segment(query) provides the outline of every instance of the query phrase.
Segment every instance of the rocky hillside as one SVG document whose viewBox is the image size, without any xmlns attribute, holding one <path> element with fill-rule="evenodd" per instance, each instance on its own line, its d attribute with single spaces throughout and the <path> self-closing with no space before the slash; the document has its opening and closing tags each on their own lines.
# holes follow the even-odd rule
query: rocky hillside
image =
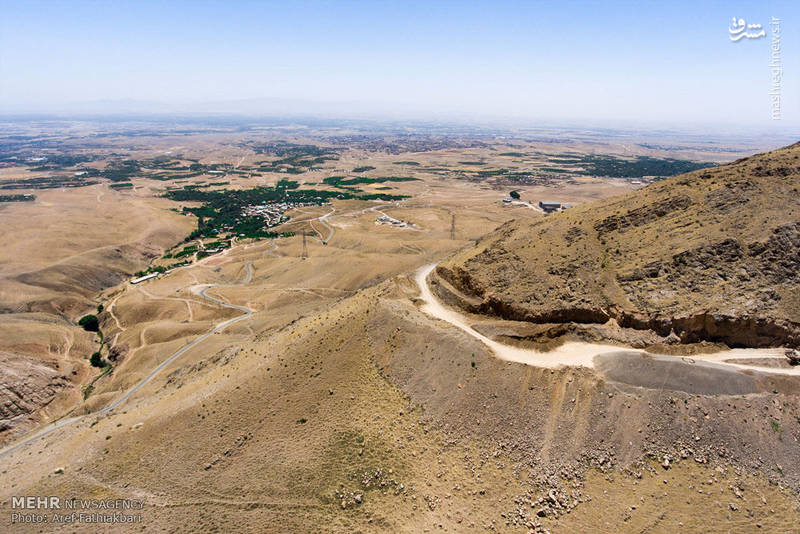
<svg viewBox="0 0 800 534">
<path fill-rule="evenodd" d="M 145 499 L 140 529 L 124 524 L 98 524 L 91 532 L 392 533 L 585 533 L 698 532 L 709 533 L 796 532 L 800 517 L 797 509 L 800 385 L 793 377 L 716 375 L 716 382 L 735 389 L 716 395 L 718 384 L 702 379 L 695 366 L 677 363 L 668 374 L 682 378 L 682 391 L 661 380 L 657 388 L 635 387 L 605 378 L 586 368 L 544 369 L 501 360 L 477 339 L 420 311 L 414 302 L 418 294 L 412 279 L 398 277 L 343 299 L 280 328 L 237 337 L 219 352 L 205 348 L 189 353 L 118 410 L 86 417 L 1 458 L 0 505 L 9 510 L 14 495 L 86 495 L 99 499 Z M 46 527 L 31 522 L 15 524 L 12 533 L 75 532 L 75 525 L 53 522 Z M 622 362 L 640 374 L 646 362 L 638 355 Z M 686 382 L 711 387 L 698 394 L 686 390 Z M 98 407 L 94 394 L 84 408 Z"/>
<path fill-rule="evenodd" d="M 516 221 L 506 224 L 480 242 L 478 246 L 444 262 L 437 268 L 439 294 L 473 312 L 535 323 L 610 323 L 670 344 L 716 342 L 734 346 L 800 346 L 800 143 L 778 150 L 657 182 L 637 192 L 595 203 L 587 204 L 533 221 Z"/>
</svg>

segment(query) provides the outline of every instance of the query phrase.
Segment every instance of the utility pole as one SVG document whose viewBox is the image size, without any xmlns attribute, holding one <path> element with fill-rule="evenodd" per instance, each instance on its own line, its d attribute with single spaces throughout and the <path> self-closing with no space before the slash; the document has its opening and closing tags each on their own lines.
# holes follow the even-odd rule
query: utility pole
<svg viewBox="0 0 800 534">
<path fill-rule="evenodd" d="M 302 237 L 302 259 L 306 259 L 308 256 L 306 237 L 306 232 L 307 231 L 303 230 Z"/>
<path fill-rule="evenodd" d="M 451 219 L 450 238 L 451 240 L 455 240 L 455 214 L 451 214 Z"/>
</svg>

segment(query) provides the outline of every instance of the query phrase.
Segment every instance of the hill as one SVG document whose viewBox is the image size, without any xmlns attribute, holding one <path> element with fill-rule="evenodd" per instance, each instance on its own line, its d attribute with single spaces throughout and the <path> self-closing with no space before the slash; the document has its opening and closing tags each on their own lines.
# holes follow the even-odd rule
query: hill
<svg viewBox="0 0 800 534">
<path fill-rule="evenodd" d="M 420 312 L 415 305 L 416 291 L 411 280 L 401 276 L 332 303 L 327 309 L 272 331 L 242 336 L 217 353 L 206 346 L 144 388 L 134 400 L 107 414 L 88 416 L 4 457 L 0 502 L 8 503 L 13 495 L 87 495 L 100 499 L 143 499 L 142 523 L 147 531 L 223 532 L 486 532 L 626 532 L 657 531 L 751 532 L 757 522 L 767 531 L 790 531 L 798 519 L 794 491 L 800 478 L 793 436 L 799 433 L 797 383 L 765 378 L 760 390 L 747 396 L 706 396 L 659 389 L 631 388 L 604 380 L 586 368 L 543 369 L 500 360 L 475 339 Z M 129 532 L 125 525 L 97 525 L 100 532 Z M 41 531 L 40 524 L 18 524 L 18 532 Z M 49 531 L 71 531 L 74 526 L 50 524 Z"/>
<path fill-rule="evenodd" d="M 452 213 L 427 204 L 378 207 L 399 219 L 413 221 L 422 231 L 376 224 L 377 212 L 353 201 L 328 207 L 297 213 L 294 230 L 326 219 L 336 234 L 327 244 L 308 238 L 309 258 L 301 259 L 301 235 L 276 242 L 241 243 L 149 283 L 113 288 L 100 295 L 106 306 L 99 316 L 104 334 L 130 352 L 54 430 L 0 450 L 0 503 L 10 510 L 13 496 L 30 495 L 139 500 L 141 524 L 93 524 L 97 532 L 487 532 L 782 532 L 792 532 L 798 522 L 800 385 L 795 375 L 757 371 L 620 349 L 594 358 L 594 366 L 546 366 L 507 360 L 474 335 L 427 311 L 417 277 L 509 215 L 495 198 L 496 212 L 478 189 L 463 189 L 458 216 L 459 240 L 447 239 Z M 534 216 L 538 221 L 509 223 L 444 265 L 444 274 L 482 254 L 494 254 L 512 234 L 528 250 L 531 232 L 543 231 L 554 247 L 566 220 L 597 238 L 575 243 L 601 251 L 601 240 L 635 231 L 640 225 L 602 235 L 593 226 L 617 211 L 628 212 L 656 201 L 664 181 L 636 194 L 593 206 L 542 218 L 526 207 L 514 206 L 514 216 Z M 505 338 L 618 335 L 618 340 L 654 345 L 668 340 L 654 331 L 615 326 L 587 314 L 585 322 L 535 323 L 465 315 L 474 330 Z M 507 255 L 509 270 L 491 264 L 473 273 L 488 280 L 482 293 L 438 279 L 438 292 L 468 308 L 504 316 L 525 308 L 503 305 L 491 276 L 518 277 L 504 288 L 511 295 L 516 284 L 533 283 L 546 262 L 526 264 L 528 251 Z M 198 296 L 204 286 L 220 301 L 253 310 L 252 315 L 170 358 L 230 314 Z M 588 267 L 572 276 L 543 273 L 568 303 L 569 284 L 590 280 Z M 18 532 L 74 532 L 76 525 L 23 523 L 13 526 Z M 540 248 L 557 269 L 585 259 L 578 252 L 554 262 L 568 250 Z M 603 295 L 586 282 L 585 309 Z M 134 385 L 168 358 L 171 362 L 140 387 Z M 772 231 L 763 227 L 763 236 L 742 236 L 743 244 L 770 238 Z M 696 199 L 696 186 L 684 188 L 690 200 Z M 600 270 L 615 277 L 609 263 Z"/>
<path fill-rule="evenodd" d="M 638 191 L 603 201 L 586 204 L 535 220 L 513 220 L 481 240 L 476 247 L 455 256 L 437 267 L 439 295 L 471 311 L 531 323 L 572 324 L 579 337 L 586 334 L 584 325 L 616 322 L 625 332 L 624 339 L 632 345 L 722 343 L 732 347 L 800 346 L 800 143 L 774 151 L 760 154 L 715 168 L 699 170 L 655 183 Z"/>
</svg>

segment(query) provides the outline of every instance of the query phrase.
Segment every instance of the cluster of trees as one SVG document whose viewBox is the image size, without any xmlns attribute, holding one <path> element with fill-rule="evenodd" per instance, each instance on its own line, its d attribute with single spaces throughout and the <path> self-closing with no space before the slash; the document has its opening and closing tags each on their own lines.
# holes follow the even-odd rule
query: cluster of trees
<svg viewBox="0 0 800 534">
<path fill-rule="evenodd" d="M 371 184 L 389 182 L 402 182 L 419 180 L 417 178 L 409 177 L 399 177 L 395 176 L 374 178 L 362 177 L 348 178 L 344 176 L 332 176 L 323 179 L 323 183 L 336 187 L 344 188 L 346 186 L 351 186 L 359 184 Z"/>
<path fill-rule="evenodd" d="M 244 217 L 241 212 L 245 206 L 273 203 L 300 203 L 308 205 L 322 205 L 333 199 L 389 200 L 399 200 L 408 197 L 382 193 L 364 194 L 359 190 L 355 189 L 348 191 L 330 191 L 310 189 L 300 189 L 297 181 L 281 180 L 274 187 L 266 186 L 240 190 L 205 190 L 189 187 L 168 191 L 163 195 L 172 200 L 186 202 L 198 202 L 203 205 L 196 207 L 188 207 L 184 210 L 198 217 L 198 228 L 187 237 L 186 241 L 203 237 L 214 237 L 229 227 L 232 232 L 254 238 L 274 238 L 277 234 L 268 230 L 262 217 Z M 395 178 L 394 180 L 406 180 L 406 178 Z"/>
<path fill-rule="evenodd" d="M 196 245 L 190 245 L 185 247 L 181 250 L 173 254 L 173 258 L 178 258 L 190 255 L 192 255 L 197 252 L 199 247 Z"/>
<path fill-rule="evenodd" d="M 96 315 L 88 314 L 79 319 L 78 324 L 80 326 L 85 330 L 91 332 L 99 332 L 99 321 Z"/>
<path fill-rule="evenodd" d="M 585 169 L 580 173 L 600 176 L 638 178 L 645 176 L 672 176 L 696 170 L 716 166 L 712 163 L 702 163 L 686 160 L 681 160 L 670 158 L 655 158 L 647 156 L 639 156 L 634 160 L 626 160 L 612 156 L 594 155 L 586 155 L 579 164 Z"/>
<path fill-rule="evenodd" d="M 128 159 L 129 160 L 113 161 L 108 164 L 102 172 L 103 177 L 113 182 L 124 182 L 129 180 L 141 172 L 141 166 L 136 160 Z"/>
<path fill-rule="evenodd" d="M 38 163 L 29 170 L 34 171 L 44 171 L 61 170 L 74 167 L 78 164 L 93 161 L 96 157 L 80 154 L 68 154 L 52 155 L 53 154 L 47 156 L 46 161 Z"/>
<path fill-rule="evenodd" d="M 135 273 L 135 276 L 138 277 L 144 276 L 148 274 L 157 273 L 162 273 L 166 272 L 169 268 L 162 266 L 149 266 L 146 270 L 142 270 Z M 181 264 L 176 264 L 169 267 L 170 269 L 180 265 L 185 264 L 186 263 L 179 263 Z M 173 257 L 171 256 L 165 256 L 166 257 Z"/>
<path fill-rule="evenodd" d="M 48 189 L 59 188 L 80 187 L 92 185 L 99 183 L 97 180 L 87 180 L 84 176 L 78 177 L 71 175 L 69 176 L 62 176 L 42 177 L 10 180 L 0 183 L 0 189 L 8 190 L 9 189 Z"/>
<path fill-rule="evenodd" d="M 292 174 L 302 174 L 312 167 L 324 164 L 327 161 L 334 161 L 339 159 L 339 155 L 335 149 L 319 147 L 315 145 L 302 145 L 287 143 L 277 143 L 252 147 L 256 153 L 276 156 L 280 159 L 259 162 L 259 170 L 266 172 L 276 172 L 283 171 Z"/>
<path fill-rule="evenodd" d="M 17 194 L 15 195 L 0 195 L 0 202 L 19 202 L 34 201 L 36 197 L 30 194 Z"/>
<path fill-rule="evenodd" d="M 101 348 L 102 350 L 103 342 L 103 336 L 99 326 L 99 320 L 97 316 L 92 314 L 88 314 L 79 319 L 78 324 L 80 326 L 85 330 L 91 332 L 96 332 L 100 338 Z M 103 359 L 100 351 L 95 351 L 90 357 L 90 364 L 95 367 L 104 367 L 109 364 Z M 102 305 L 98 305 L 98 313 L 102 312 Z"/>
</svg>

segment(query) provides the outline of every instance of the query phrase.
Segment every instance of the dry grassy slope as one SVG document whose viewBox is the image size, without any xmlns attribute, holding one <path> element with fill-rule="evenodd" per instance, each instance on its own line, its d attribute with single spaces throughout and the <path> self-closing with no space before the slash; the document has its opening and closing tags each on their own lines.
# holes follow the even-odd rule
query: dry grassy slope
<svg viewBox="0 0 800 534">
<path fill-rule="evenodd" d="M 538 322 L 604 322 L 613 317 L 624 327 L 650 329 L 665 337 L 673 329 L 685 344 L 705 340 L 724 342 L 734 346 L 800 345 L 800 143 L 711 169 L 697 171 L 662 181 L 630 194 L 581 206 L 539 220 L 509 222 L 477 245 L 440 265 L 436 273 L 468 297 L 477 299 L 476 306 L 461 298 L 462 305 L 510 319 Z"/>
<path fill-rule="evenodd" d="M 0 476 L 0 502 L 18 494 L 71 495 L 100 498 L 146 498 L 143 529 L 149 532 L 478 532 L 493 531 L 526 532 L 540 523 L 555 532 L 673 532 L 679 530 L 714 532 L 751 532 L 757 522 L 770 532 L 788 532 L 799 519 L 791 494 L 736 469 L 756 468 L 780 478 L 773 465 L 782 463 L 786 479 L 796 485 L 797 396 L 775 404 L 772 394 L 737 397 L 704 398 L 671 392 L 620 391 L 586 370 L 545 370 L 499 361 L 469 335 L 420 314 L 413 302 L 417 290 L 402 277 L 343 300 L 319 315 L 300 319 L 275 332 L 265 332 L 159 379 L 162 386 L 126 405 L 120 413 L 62 431 L 9 458 Z M 674 445 L 693 452 L 668 470 L 642 459 L 642 452 L 671 444 L 676 434 L 687 437 Z M 721 459 L 717 451 L 733 439 L 741 448 Z M 130 531 L 124 527 L 99 525 L 97 531 Z M 780 434 L 772 429 L 764 415 L 782 424 Z M 19 532 L 38 531 L 39 525 L 17 525 Z M 70 531 L 75 527 L 51 525 L 47 530 Z M 545 518 L 535 516 L 543 508 L 551 510 Z M 693 456 L 721 467 L 698 463 Z M 65 474 L 52 474 L 61 465 Z"/>
<path fill-rule="evenodd" d="M 98 291 L 116 285 L 147 264 L 148 260 L 185 236 L 194 224 L 190 219 L 166 210 L 169 205 L 165 199 L 142 198 L 109 190 L 106 185 L 37 192 L 37 202 L 2 207 L 2 213 L 7 240 L 0 256 L 0 357 L 5 363 L 0 366 L 0 442 L 6 442 L 40 422 L 62 415 L 81 399 L 81 387 L 99 371 L 89 366 L 88 357 L 98 349 L 97 336 L 77 326 L 74 320 L 95 309 Z"/>
<path fill-rule="evenodd" d="M 148 260 L 181 239 L 193 228 L 193 220 L 167 210 L 169 203 L 163 199 L 142 198 L 110 191 L 103 185 L 65 191 L 55 190 L 43 192 L 35 204 L 4 207 L 4 217 L 8 224 L 9 241 L 0 256 L 0 313 L 41 311 L 71 318 L 85 310 L 99 290 L 115 285 L 146 265 Z"/>
</svg>

